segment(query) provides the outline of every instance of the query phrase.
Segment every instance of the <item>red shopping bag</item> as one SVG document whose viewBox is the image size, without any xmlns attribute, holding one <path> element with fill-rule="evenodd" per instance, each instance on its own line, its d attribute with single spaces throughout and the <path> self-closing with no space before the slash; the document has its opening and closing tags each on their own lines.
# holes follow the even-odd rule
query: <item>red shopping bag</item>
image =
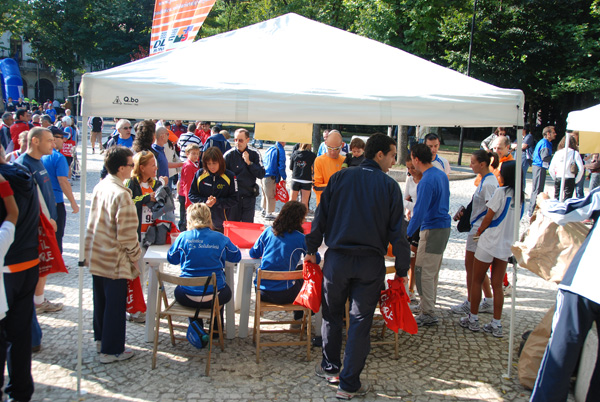
<svg viewBox="0 0 600 402">
<path fill-rule="evenodd" d="M 319 265 L 305 261 L 303 265 L 303 277 L 304 281 L 302 287 L 293 304 L 305 307 L 311 309 L 315 314 L 320 310 L 322 293 L 322 285 L 323 275 Z"/>
<path fill-rule="evenodd" d="M 380 301 L 380 309 L 385 321 L 387 328 L 397 333 L 399 329 L 411 334 L 416 334 L 418 331 L 418 326 L 409 306 L 410 301 L 409 297 L 406 293 L 404 284 L 401 281 L 388 279 L 388 289 L 381 292 Z"/>
<path fill-rule="evenodd" d="M 141 313 L 146 313 L 146 305 L 141 285 L 140 276 L 132 280 L 127 280 L 128 288 L 126 310 L 128 313 L 133 314 L 140 312 Z"/>
<path fill-rule="evenodd" d="M 69 273 L 66 267 L 56 239 L 55 231 L 47 217 L 42 213 L 40 211 L 40 217 L 38 231 L 38 236 L 39 244 L 38 248 L 40 264 L 39 265 L 39 276 L 44 277 L 50 274 L 62 272 Z"/>
<path fill-rule="evenodd" d="M 280 201 L 286 204 L 289 200 L 289 194 L 285 186 L 285 181 L 281 180 L 276 186 L 276 193 L 275 198 Z"/>
</svg>

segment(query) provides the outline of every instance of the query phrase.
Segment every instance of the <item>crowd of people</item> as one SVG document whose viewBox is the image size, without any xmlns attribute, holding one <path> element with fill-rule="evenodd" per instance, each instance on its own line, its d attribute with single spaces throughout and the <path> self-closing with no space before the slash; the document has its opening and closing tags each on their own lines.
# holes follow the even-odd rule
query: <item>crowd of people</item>
<svg viewBox="0 0 600 402">
<path fill-rule="evenodd" d="M 338 385 L 336 396 L 343 400 L 366 394 L 371 387 L 359 378 L 370 350 L 369 331 L 386 273 L 384 259 L 390 245 L 395 258 L 396 278 L 407 288 L 418 327 L 437 325 L 439 321 L 436 305 L 440 268 L 451 230 L 450 201 L 450 163 L 438 153 L 442 140 L 435 134 L 426 135 L 422 144 L 413 144 L 406 162 L 408 174 L 404 191 L 387 173 L 396 162 L 396 142 L 385 134 L 372 134 L 366 142 L 357 136 L 346 145 L 339 130 L 326 130 L 318 154 L 312 153 L 311 144 L 296 144 L 287 162 L 285 142 L 277 142 L 261 155 L 250 146 L 250 132 L 244 128 L 235 129 L 231 146 L 228 131 L 202 120 L 185 126 L 182 121 L 143 120 L 134 125 L 127 119 L 117 119 L 114 131 L 103 141 L 104 119 L 92 116 L 87 123 L 91 130 L 91 152 L 105 154 L 101 179 L 93 191 L 85 239 L 85 260 L 93 279 L 94 314 L 93 327 L 99 362 L 103 364 L 127 360 L 135 353 L 125 345 L 126 321 L 146 322 L 144 314 L 126 314 L 128 282 L 147 273 L 143 258 L 158 222 L 170 222 L 181 231 L 169 250 L 168 262 L 181 266 L 181 276 L 217 276 L 217 296 L 221 307 L 232 298 L 223 270 L 226 262 L 239 262 L 241 251 L 223 234 L 225 221 L 254 222 L 257 198 L 262 194 L 262 216 L 271 223 L 249 251 L 251 258 L 262 258 L 259 269 L 285 271 L 298 269 L 302 260 L 320 264 L 319 248 L 324 241 L 328 249 L 323 257 L 322 358 L 315 368 L 316 375 Z M 78 134 L 75 118 L 68 115 L 55 119 L 49 114 L 40 115 L 39 126 L 26 108 L 2 116 L 0 163 L 0 217 L 3 222 L 0 234 L 16 240 L 4 253 L 6 302 L 0 296 L 0 312 L 7 315 L 0 323 L 7 336 L 0 338 L 0 362 L 13 361 L 6 393 L 13 399 L 28 400 L 33 392 L 30 354 L 42 346 L 37 314 L 58 311 L 63 307 L 44 298 L 45 277 L 38 274 L 37 229 L 40 213 L 48 218 L 54 229 L 61 252 L 66 220 L 65 196 L 74 214 L 80 211 L 70 186 Z M 592 174 L 590 189 L 598 185 L 598 154 L 586 156 L 586 164 L 577 151 L 577 133 L 561 141 L 553 157 L 551 141 L 557 136 L 554 127 L 546 127 L 537 146 L 526 128 L 523 134 L 523 165 L 517 168 L 508 129 L 499 127 L 471 157 L 470 166 L 476 176 L 471 207 L 457 213 L 454 219 L 467 221 L 468 233 L 465 254 L 466 300 L 450 310 L 463 316 L 456 323 L 473 332 L 485 331 L 496 337 L 503 337 L 501 322 L 508 261 L 517 210 L 515 199 L 522 187 L 516 181 L 516 169 L 533 169 L 532 213 L 538 193 L 542 192 L 547 169 L 558 184 L 565 177 L 564 198 L 575 196 L 588 168 Z M 262 281 L 260 289 L 262 299 L 276 304 L 294 301 L 303 283 L 299 281 Z M 181 305 L 204 308 L 212 302 L 212 289 L 177 287 L 173 296 Z M 287 167 L 291 172 L 291 199 L 276 213 L 276 186 L 287 183 Z M 349 327 L 343 360 L 341 352 L 345 301 L 349 300 Z M 314 215 L 311 232 L 305 236 L 302 226 L 309 215 Z M 491 321 L 480 327 L 479 314 L 492 313 Z M 313 191 L 316 198 L 316 211 L 308 209 Z"/>
</svg>

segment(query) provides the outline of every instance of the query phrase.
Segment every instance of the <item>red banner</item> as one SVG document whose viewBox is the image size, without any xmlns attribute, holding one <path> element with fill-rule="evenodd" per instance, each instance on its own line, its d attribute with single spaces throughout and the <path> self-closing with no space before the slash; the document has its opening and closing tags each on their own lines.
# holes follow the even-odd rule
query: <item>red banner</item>
<svg viewBox="0 0 600 402">
<path fill-rule="evenodd" d="M 207 16 L 214 4 L 216 0 L 156 0 L 153 18 L 150 47 L 150 55 L 153 55 L 178 48 L 188 41 L 193 41 Z"/>
</svg>

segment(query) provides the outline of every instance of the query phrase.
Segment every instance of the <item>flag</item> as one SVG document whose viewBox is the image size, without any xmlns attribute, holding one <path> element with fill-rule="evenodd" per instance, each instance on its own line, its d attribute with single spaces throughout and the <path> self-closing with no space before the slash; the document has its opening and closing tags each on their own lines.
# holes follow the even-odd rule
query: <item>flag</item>
<svg viewBox="0 0 600 402">
<path fill-rule="evenodd" d="M 153 17 L 150 47 L 150 55 L 153 55 L 178 48 L 188 41 L 192 42 L 214 4 L 216 0 L 156 0 Z"/>
</svg>

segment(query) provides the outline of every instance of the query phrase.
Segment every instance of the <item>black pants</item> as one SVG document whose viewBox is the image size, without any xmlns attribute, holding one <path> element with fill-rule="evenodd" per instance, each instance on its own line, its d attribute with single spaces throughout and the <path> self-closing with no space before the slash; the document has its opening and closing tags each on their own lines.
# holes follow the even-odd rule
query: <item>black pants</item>
<svg viewBox="0 0 600 402">
<path fill-rule="evenodd" d="M 341 352 L 343 325 L 343 318 L 346 300 L 350 299 L 350 323 L 344 356 L 343 369 L 340 374 L 340 386 L 344 391 L 355 392 L 361 387 L 360 376 L 370 350 L 370 333 L 375 309 L 379 300 L 384 281 L 386 271 L 383 256 L 375 255 L 361 256 L 345 254 L 329 248 L 325 255 L 323 271 L 323 296 L 322 307 L 323 321 L 322 325 L 323 351 L 322 367 L 334 372 L 341 368 Z"/>
<path fill-rule="evenodd" d="M 572 198 L 574 193 L 575 187 L 575 178 L 566 178 L 565 180 L 564 193 L 564 200 L 566 200 Z M 560 195 L 561 181 L 562 179 L 557 177 L 554 184 L 555 194 L 555 199 L 560 199 Z"/>
<path fill-rule="evenodd" d="M 203 302 L 200 302 L 189 299 L 189 298 L 185 291 L 181 286 L 177 286 L 174 291 L 174 296 L 177 302 L 184 306 L 188 307 L 197 308 L 210 308 L 212 305 L 212 300 Z M 232 294 L 230 287 L 226 284 L 224 285 L 226 286 L 217 292 L 220 308 L 220 313 L 222 325 L 224 322 L 223 317 L 224 305 L 231 300 Z M 198 319 L 200 325 L 203 326 L 203 319 Z"/>
<path fill-rule="evenodd" d="M 261 290 L 261 300 L 269 303 L 280 304 L 288 304 L 293 302 L 297 296 L 301 289 L 303 284 L 303 280 L 297 280 L 292 287 L 281 291 L 275 291 Z M 299 320 L 303 318 L 303 313 L 300 309 L 294 312 L 294 319 Z"/>
<path fill-rule="evenodd" d="M 181 195 L 178 195 L 179 204 L 180 208 L 180 218 L 178 227 L 180 231 L 184 232 L 187 228 L 186 215 L 186 209 L 185 205 L 186 201 L 186 197 Z"/>
<path fill-rule="evenodd" d="M 56 203 L 57 215 L 57 225 L 56 238 L 59 248 L 62 254 L 63 248 L 63 239 L 65 231 L 66 221 L 66 210 L 64 202 Z"/>
<path fill-rule="evenodd" d="M 93 319 L 94 339 L 101 342 L 101 353 L 110 354 L 119 354 L 123 352 L 125 348 L 126 326 L 126 313 L 127 283 L 127 279 L 111 279 L 99 276 L 93 275 L 93 294 L 94 312 Z"/>
<path fill-rule="evenodd" d="M 570 387 L 570 378 L 576 367 L 586 338 L 594 322 L 600 329 L 600 305 L 586 298 L 574 293 L 560 289 L 557 295 L 557 305 L 553 320 L 553 330 L 542 361 L 531 397 L 531 402 L 541 402 L 566 401 Z M 600 401 L 600 354 L 596 360 L 595 369 L 591 379 L 586 401 Z"/>
<path fill-rule="evenodd" d="M 538 194 L 544 191 L 546 176 L 547 169 L 533 165 L 532 168 L 532 191 L 530 199 L 529 214 L 532 215 L 535 209 L 536 201 Z"/>
<path fill-rule="evenodd" d="M 34 391 L 34 385 L 31 373 L 31 324 L 34 308 L 33 297 L 39 274 L 39 265 L 20 272 L 4 274 L 4 282 L 8 308 L 5 318 L 0 321 L 0 362 L 3 372 L 5 363 L 7 364 L 9 381 L 4 392 L 14 400 L 29 401 Z M 4 384 L 4 374 L 0 378 L 0 400 L 2 396 L 1 391 Z"/>
<path fill-rule="evenodd" d="M 256 197 L 242 197 L 238 199 L 238 204 L 230 209 L 230 215 L 229 217 L 231 221 L 245 222 L 252 223 L 254 222 L 255 211 Z"/>
</svg>

